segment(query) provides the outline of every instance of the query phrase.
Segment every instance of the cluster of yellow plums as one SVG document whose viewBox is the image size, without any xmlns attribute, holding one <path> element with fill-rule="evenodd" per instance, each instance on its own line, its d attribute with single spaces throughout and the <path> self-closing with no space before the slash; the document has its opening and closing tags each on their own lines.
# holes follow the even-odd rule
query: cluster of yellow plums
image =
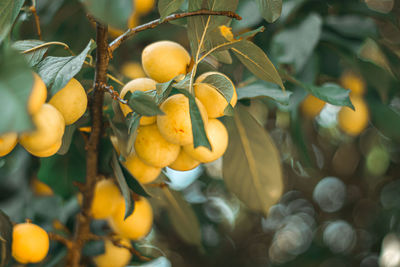
<svg viewBox="0 0 400 267">
<path fill-rule="evenodd" d="M 34 126 L 34 130 L 22 133 L 18 137 L 18 133 L 12 132 L 0 135 L 0 157 L 4 156 L 11 152 L 18 142 L 31 154 L 38 157 L 48 157 L 53 155 L 61 148 L 65 126 L 75 122 L 85 113 L 87 106 L 87 96 L 85 90 L 77 80 L 73 78 L 46 103 L 47 95 L 47 90 L 46 86 L 40 77 L 35 73 L 33 73 L 34 79 L 34 83 L 27 104 L 27 109 L 32 118 Z"/>
<path fill-rule="evenodd" d="M 176 94 L 169 97 L 159 106 L 165 114 L 149 117 L 145 116 L 141 118 L 134 145 L 135 153 L 126 158 L 125 165 L 135 178 L 144 184 L 152 182 L 159 176 L 161 169 L 167 166 L 175 170 L 182 171 L 190 170 L 202 163 L 214 161 L 223 155 L 228 145 L 228 134 L 226 128 L 217 118 L 224 115 L 224 110 L 228 105 L 226 99 L 213 86 L 201 82 L 208 76 L 217 72 L 208 72 L 199 76 L 194 83 L 195 100 L 201 114 L 207 136 L 211 145 L 211 150 L 204 147 L 194 148 L 191 120 L 189 110 L 189 100 L 184 94 Z M 169 41 L 160 41 L 148 45 L 142 52 L 142 66 L 148 78 L 138 78 L 131 81 L 124 86 L 121 91 L 121 97 L 125 96 L 128 92 L 156 90 L 156 84 L 166 82 L 180 75 L 186 75 L 191 58 L 188 52 L 180 44 Z M 125 116 L 132 111 L 128 105 L 120 103 L 120 107 Z M 235 106 L 237 99 L 236 90 L 229 104 Z"/>
<path fill-rule="evenodd" d="M 338 117 L 338 124 L 340 129 L 347 134 L 351 136 L 357 136 L 368 126 L 369 114 L 368 107 L 363 98 L 363 96 L 366 90 L 366 86 L 364 80 L 358 75 L 351 71 L 345 71 L 340 78 L 341 87 L 351 90 L 350 94 L 350 98 L 355 110 L 348 107 L 342 107 L 339 112 Z M 309 118 L 313 118 L 319 114 L 325 105 L 324 101 L 312 95 L 308 95 L 302 103 L 301 106 L 301 110 L 304 115 Z"/>
</svg>

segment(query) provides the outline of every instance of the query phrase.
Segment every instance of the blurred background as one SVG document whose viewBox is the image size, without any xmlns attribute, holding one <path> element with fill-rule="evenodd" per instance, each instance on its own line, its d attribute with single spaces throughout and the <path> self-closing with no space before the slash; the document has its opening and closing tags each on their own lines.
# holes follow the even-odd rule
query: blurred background
<svg viewBox="0 0 400 267">
<path fill-rule="evenodd" d="M 181 172 L 166 169 L 165 174 L 172 189 L 180 194 L 181 205 L 191 205 L 199 222 L 201 233 L 201 244 L 194 244 L 179 232 L 179 220 L 170 220 L 167 215 L 172 213 L 166 202 L 151 199 L 156 218 L 154 228 L 148 237 L 135 245 L 144 254 L 152 257 L 165 256 L 173 266 L 302 266 L 335 267 L 356 266 L 367 267 L 380 266 L 391 267 L 400 266 L 400 96 L 399 91 L 400 57 L 400 4 L 393 0 L 284 0 L 281 18 L 271 25 L 263 20 L 254 1 L 240 0 L 237 12 L 244 20 L 231 24 L 235 35 L 264 25 L 267 29 L 252 40 L 265 51 L 275 66 L 302 83 L 323 87 L 327 83 L 336 83 L 351 91 L 351 98 L 358 111 L 356 115 L 342 108 L 308 96 L 307 91 L 297 82 L 283 77 L 287 91 L 292 93 L 287 103 L 283 104 L 266 97 L 240 100 L 246 109 L 268 131 L 280 153 L 283 168 L 284 192 L 278 202 L 270 207 L 267 216 L 251 211 L 226 188 L 222 179 L 222 160 L 201 166 L 191 171 Z M 18 146 L 11 154 L 0 159 L 0 207 L 16 222 L 29 218 L 51 230 L 69 232 L 73 225 L 74 217 L 79 208 L 75 196 L 60 198 L 35 177 L 40 162 Z M 86 17 L 84 8 L 78 0 L 36 0 L 44 40 L 65 42 L 76 53 L 82 50 L 91 38 L 95 38 L 95 30 Z M 119 48 L 111 62 L 110 73 L 123 82 L 145 75 L 140 65 L 140 53 L 147 44 L 160 40 L 174 40 L 189 49 L 186 28 L 179 25 L 167 24 L 160 27 L 140 33 Z M 217 65 L 218 70 L 228 75 L 240 90 L 255 88 L 278 88 L 274 85 L 258 81 L 234 58 L 232 64 Z M 13 33 L 12 40 L 37 39 L 33 16 L 27 11 L 20 14 Z M 157 5 L 153 4 L 140 14 L 133 14 L 125 27 L 131 27 L 158 18 Z M 66 251 L 61 245 L 53 244 L 51 252 L 54 257 L 43 263 L 42 266 L 61 266 L 55 258 L 62 258 Z M 87 89 L 92 85 L 93 69 L 85 67 L 77 77 Z M 68 52 L 60 48 L 49 48 L 50 55 L 69 56 Z M 112 28 L 110 32 L 110 40 L 125 29 Z M 99 221 L 92 227 L 103 232 L 104 222 Z M 86 255 L 91 255 L 95 249 L 89 247 Z M 122 88 L 117 84 L 113 84 L 118 89 Z"/>
</svg>

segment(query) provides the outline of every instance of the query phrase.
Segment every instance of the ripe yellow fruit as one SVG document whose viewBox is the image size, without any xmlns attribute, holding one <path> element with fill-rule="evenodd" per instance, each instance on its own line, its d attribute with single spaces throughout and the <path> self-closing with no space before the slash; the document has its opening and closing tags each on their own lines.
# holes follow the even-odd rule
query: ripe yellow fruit
<svg viewBox="0 0 400 267">
<path fill-rule="evenodd" d="M 217 72 L 208 72 L 201 75 L 196 79 L 194 87 L 195 95 L 201 102 L 204 106 L 207 112 L 209 118 L 216 118 L 224 116 L 224 111 L 228 104 L 224 96 L 220 93 L 212 86 L 210 84 L 202 83 L 202 81 L 210 75 L 215 74 L 223 75 L 230 80 L 227 76 L 221 73 Z M 237 93 L 235 88 L 230 103 L 234 107 L 237 101 Z M 232 82 L 231 82 L 234 89 L 235 87 Z"/>
<path fill-rule="evenodd" d="M 59 140 L 48 148 L 43 150 L 34 150 L 27 148 L 26 149 L 29 153 L 37 157 L 49 157 L 57 153 L 60 148 L 62 144 L 62 140 Z"/>
<path fill-rule="evenodd" d="M 96 184 L 91 210 L 91 214 L 93 218 L 98 219 L 105 219 L 109 217 L 114 212 L 118 205 L 120 200 L 121 195 L 119 190 L 117 186 L 109 179 L 105 179 L 100 181 Z"/>
<path fill-rule="evenodd" d="M 165 167 L 174 162 L 178 155 L 179 154 L 180 146 L 169 142 L 163 138 L 158 129 L 156 124 L 146 126 L 140 126 L 137 131 L 136 139 L 134 145 L 135 151 L 138 157 L 147 164 L 157 167 L 161 168 Z"/>
<path fill-rule="evenodd" d="M 124 220 L 125 210 L 125 202 L 123 198 L 120 199 L 120 202 L 115 211 L 110 218 L 109 222 L 110 226 L 116 233 L 125 238 L 128 238 L 132 240 L 138 240 L 146 236 L 150 231 L 152 226 L 153 220 L 153 213 L 152 208 L 150 204 L 147 199 L 141 197 L 137 200 L 135 200 L 135 205 L 133 213 L 129 217 Z"/>
<path fill-rule="evenodd" d="M 104 254 L 94 257 L 94 261 L 97 267 L 122 267 L 126 266 L 129 262 L 132 256 L 129 250 L 126 248 L 115 246 L 112 241 L 106 239 L 105 244 L 105 250 Z M 131 247 L 131 244 L 128 239 L 121 239 L 120 238 L 119 243 L 127 247 Z"/>
<path fill-rule="evenodd" d="M 17 143 L 17 133 L 13 132 L 9 132 L 11 133 L 7 133 L 0 135 L 0 157 L 2 157 L 6 155 L 12 151 L 13 150 Z"/>
<path fill-rule="evenodd" d="M 139 182 L 143 184 L 147 184 L 152 182 L 157 179 L 157 178 L 161 172 L 161 168 L 152 166 L 145 163 L 141 160 L 135 155 L 126 158 L 125 166 L 130 172 Z"/>
<path fill-rule="evenodd" d="M 207 130 L 206 129 L 207 136 L 212 148 L 212 152 L 207 148 L 203 147 L 203 146 L 195 148 L 193 144 L 190 144 L 183 147 L 185 152 L 190 156 L 195 159 L 201 162 L 210 162 L 215 160 L 222 156 L 225 152 L 227 148 L 228 144 L 228 134 L 227 130 L 223 124 L 219 120 L 215 119 L 210 119 L 208 123 Z"/>
<path fill-rule="evenodd" d="M 65 125 L 64 119 L 62 115 L 56 108 L 49 104 L 45 103 L 38 112 L 33 115 L 33 122 L 36 128 L 33 132 L 29 132 L 21 134 L 20 140 L 20 144 L 29 151 L 41 151 L 45 150 L 49 148 L 62 138 L 64 133 Z"/>
<path fill-rule="evenodd" d="M 360 97 L 352 96 L 351 100 L 356 111 L 354 111 L 348 107 L 342 107 L 338 115 L 338 122 L 340 129 L 349 135 L 356 136 L 358 135 L 367 127 L 369 119 L 369 113 L 368 108 L 364 100 Z"/>
<path fill-rule="evenodd" d="M 85 91 L 80 82 L 73 78 L 66 84 L 66 86 L 59 91 L 50 99 L 49 103 L 59 110 L 62 115 L 63 115 L 66 125 L 69 125 L 75 122 L 85 113 L 87 106 L 87 96 Z"/>
<path fill-rule="evenodd" d="M 126 62 L 128 63 L 123 64 L 121 68 L 121 73 L 125 76 L 131 79 L 134 79 L 146 77 L 146 75 L 141 65 L 137 62 Z"/>
<path fill-rule="evenodd" d="M 145 14 L 151 11 L 153 8 L 155 4 L 155 0 L 133 0 L 134 8 L 134 12 L 138 14 Z"/>
<path fill-rule="evenodd" d="M 30 114 L 34 114 L 40 110 L 41 106 L 45 103 L 47 96 L 47 89 L 45 84 L 38 74 L 34 73 L 33 72 L 34 78 L 34 82 L 31 94 L 30 95 L 28 101 L 28 110 Z"/>
<path fill-rule="evenodd" d="M 42 261 L 46 256 L 48 252 L 49 248 L 49 238 L 47 232 L 37 225 L 30 223 L 22 223 L 14 226 L 13 230 L 12 251 L 12 256 L 19 262 L 23 264 L 32 263 L 36 263 Z"/>
<path fill-rule="evenodd" d="M 175 170 L 180 171 L 187 171 L 193 169 L 199 165 L 201 163 L 197 160 L 196 160 L 188 155 L 182 148 L 176 160 L 171 164 L 168 167 Z"/>
<path fill-rule="evenodd" d="M 120 94 L 121 98 L 124 98 L 128 91 L 134 93 L 132 92 L 139 91 L 146 91 L 155 90 L 156 88 L 156 82 L 153 80 L 149 78 L 138 78 L 133 80 L 132 80 L 125 85 L 122 89 Z M 140 125 L 149 125 L 155 123 L 157 117 L 153 116 L 143 116 L 140 120 Z M 133 111 L 132 110 L 128 105 L 120 103 L 120 106 L 122 111 L 125 116 L 129 113 Z"/>
<path fill-rule="evenodd" d="M 46 184 L 42 182 L 36 178 L 32 180 L 32 185 L 31 183 L 32 188 L 32 192 L 33 191 L 35 195 L 42 196 L 52 196 L 53 194 L 53 190 Z"/>
<path fill-rule="evenodd" d="M 177 43 L 170 41 L 159 41 L 146 46 L 142 53 L 142 63 L 145 73 L 150 77 L 160 83 L 166 82 L 172 79 L 180 74 L 187 74 L 187 68 L 190 63 L 191 58 L 189 54 L 184 47 Z"/>
<path fill-rule="evenodd" d="M 310 94 L 310 95 L 307 96 L 301 104 L 300 108 L 303 115 L 311 119 L 315 117 L 321 112 L 324 107 L 326 102 Z"/>
<path fill-rule="evenodd" d="M 366 86 L 364 81 L 362 77 L 355 73 L 351 71 L 346 71 L 341 75 L 340 79 L 341 85 L 346 89 L 347 89 L 351 90 L 350 94 L 352 95 L 361 96 L 365 93 L 366 89 Z"/>
<path fill-rule="evenodd" d="M 177 94 L 169 97 L 161 104 L 160 108 L 164 113 L 164 115 L 157 115 L 157 125 L 160 132 L 163 137 L 168 141 L 175 144 L 181 145 L 185 145 L 193 143 L 193 137 L 191 120 L 189 110 L 189 99 L 185 95 L 181 94 Z M 207 127 L 208 118 L 206 109 L 200 101 L 196 98 L 196 103 L 200 111 L 203 121 L 205 127 Z"/>
</svg>

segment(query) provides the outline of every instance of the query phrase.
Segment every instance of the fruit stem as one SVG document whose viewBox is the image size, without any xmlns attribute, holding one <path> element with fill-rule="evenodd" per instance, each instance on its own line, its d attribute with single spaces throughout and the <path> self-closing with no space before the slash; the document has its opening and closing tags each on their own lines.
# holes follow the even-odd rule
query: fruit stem
<svg viewBox="0 0 400 267">
<path fill-rule="evenodd" d="M 86 182 L 80 189 L 83 197 L 81 209 L 80 213 L 77 215 L 74 234 L 71 246 L 68 252 L 67 259 L 67 266 L 72 267 L 80 267 L 81 252 L 84 245 L 89 238 L 90 232 L 90 224 L 91 220 L 90 211 L 93 199 L 95 186 L 98 174 L 98 154 L 99 144 L 102 132 L 103 124 L 102 118 L 103 114 L 104 89 L 99 86 L 102 84 L 106 84 L 107 78 L 107 70 L 109 59 L 107 37 L 108 30 L 107 26 L 101 24 L 96 21 L 96 42 L 97 46 L 96 53 L 96 63 L 94 85 L 94 92 L 92 96 L 90 108 L 92 123 L 92 128 L 87 145 L 86 164 Z"/>
</svg>

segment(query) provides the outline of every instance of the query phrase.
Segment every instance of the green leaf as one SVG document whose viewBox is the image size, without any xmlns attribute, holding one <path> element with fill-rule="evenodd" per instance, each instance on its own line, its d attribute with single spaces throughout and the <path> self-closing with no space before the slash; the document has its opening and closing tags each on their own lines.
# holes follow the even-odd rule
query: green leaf
<svg viewBox="0 0 400 267">
<path fill-rule="evenodd" d="M 62 57 L 55 57 L 49 56 L 39 63 L 37 67 L 38 68 L 38 72 L 49 89 L 50 87 L 50 96 L 54 95 L 68 83 L 81 69 L 87 55 L 90 55 L 91 51 L 96 47 L 95 41 L 91 40 L 90 41 L 84 50 L 80 54 L 76 56 Z"/>
<path fill-rule="evenodd" d="M 125 214 L 124 219 L 125 219 L 131 215 L 134 210 L 134 201 L 132 198 L 130 188 L 129 188 L 119 162 L 117 156 L 115 152 L 113 152 L 113 154 L 111 164 L 116 179 L 118 183 L 125 201 Z"/>
<path fill-rule="evenodd" d="M 333 105 L 342 106 L 347 106 L 353 109 L 354 109 L 354 107 L 351 102 L 349 96 L 350 90 L 345 89 L 336 84 L 332 83 L 326 83 L 320 86 L 308 85 L 304 85 L 303 83 L 304 88 L 310 93 L 316 97 L 329 103 Z"/>
<path fill-rule="evenodd" d="M 283 191 L 282 169 L 280 157 L 279 153 L 273 141 L 264 128 L 242 107 L 238 104 L 234 117 L 225 117 L 224 121 L 227 127 L 229 134 L 229 145 L 223 157 L 223 178 L 228 189 L 232 192 L 252 210 L 267 213 L 270 207 L 278 201 Z"/>
<path fill-rule="evenodd" d="M 60 148 L 57 152 L 57 154 L 61 155 L 65 155 L 68 151 L 72 142 L 73 138 L 77 128 L 76 125 L 77 124 L 73 124 L 65 127 L 64 136 L 63 134 L 62 140 L 62 144 Z"/>
<path fill-rule="evenodd" d="M 217 90 L 227 101 L 229 104 L 230 102 L 232 97 L 235 89 L 233 84 L 231 80 L 224 75 L 223 75 L 219 73 L 213 73 L 209 75 L 208 75 L 205 79 L 201 81 L 201 83 L 205 83 Z"/>
<path fill-rule="evenodd" d="M 400 143 L 400 114 L 388 106 L 379 101 L 377 96 L 371 96 L 367 98 L 368 106 L 370 108 L 372 124 L 381 132 L 386 136 L 395 141 Z"/>
<path fill-rule="evenodd" d="M 109 137 L 105 138 L 101 138 L 98 150 L 99 151 L 98 156 L 98 164 L 99 172 L 105 175 L 112 175 L 113 171 L 111 167 L 112 156 L 114 151 L 114 148 Z"/>
<path fill-rule="evenodd" d="M 101 22 L 103 23 L 119 29 L 125 29 L 127 26 L 127 22 L 130 16 L 134 11 L 133 0 L 82 0 L 83 3 L 88 12 Z"/>
<path fill-rule="evenodd" d="M 172 86 L 174 82 L 174 79 L 164 83 L 157 83 L 156 86 L 156 93 L 157 91 L 156 98 L 156 102 L 157 104 L 161 104 L 170 94 L 172 89 Z M 186 80 L 186 77 L 185 78 Z"/>
<path fill-rule="evenodd" d="M 44 56 L 48 49 L 48 47 L 47 46 L 31 51 L 33 52 L 24 53 L 25 58 L 30 66 L 34 66 L 40 62 Z M 27 50 L 31 49 L 40 45 L 46 43 L 40 40 L 24 40 L 22 41 L 18 41 L 12 44 L 12 47 L 17 50 L 21 52 L 21 53 Z"/>
<path fill-rule="evenodd" d="M 86 161 L 83 138 L 76 138 L 71 146 L 67 154 L 63 155 L 56 155 L 46 158 L 40 158 L 40 168 L 37 175 L 39 180 L 49 185 L 56 194 L 66 199 L 72 196 L 77 192 L 77 188 L 74 186 L 74 182 L 84 182 L 86 175 Z"/>
<path fill-rule="evenodd" d="M 167 212 L 169 220 L 170 220 L 173 228 L 182 240 L 189 244 L 201 246 L 201 236 L 200 225 L 192 207 L 183 199 L 179 192 L 173 191 L 166 187 L 162 187 L 162 194 L 159 195 Z"/>
<path fill-rule="evenodd" d="M 137 179 L 128 171 L 124 165 L 120 164 L 121 169 L 126 179 L 127 184 L 131 190 L 137 194 L 142 196 L 145 197 L 151 197 L 151 195 Z"/>
<path fill-rule="evenodd" d="M 158 3 L 158 8 L 160 15 L 161 22 L 162 21 L 169 15 L 173 13 L 178 10 L 179 10 L 180 6 L 183 4 L 184 0 L 159 0 Z"/>
<path fill-rule="evenodd" d="M 228 24 L 232 19 L 225 16 L 213 16 L 205 15 L 203 16 L 196 16 L 188 17 L 188 30 L 187 30 L 191 48 L 192 56 L 195 57 L 198 51 L 201 52 L 206 48 L 209 50 L 211 45 L 208 45 L 209 40 L 207 40 L 208 36 L 208 33 L 212 31 L 221 25 Z M 189 1 L 189 6 L 188 11 L 194 11 L 204 9 L 216 11 L 235 11 L 238 4 L 238 0 L 210 0 L 206 1 Z M 201 48 L 199 48 L 200 41 L 204 33 L 205 38 Z"/>
<path fill-rule="evenodd" d="M 0 267 L 2 267 L 6 266 L 11 257 L 12 233 L 13 231 L 13 226 L 8 216 L 1 210 L 0 211 Z"/>
<path fill-rule="evenodd" d="M 26 0 L 4 0 L 0 1 L 0 44 L 9 32 L 23 5 L 25 1 Z"/>
<path fill-rule="evenodd" d="M 372 18 L 362 16 L 358 16 L 354 14 L 349 15 L 344 15 L 340 16 L 334 15 L 327 16 L 324 22 L 324 26 L 326 26 L 345 37 L 355 39 L 353 38 L 358 38 L 363 40 L 369 37 L 377 37 L 378 32 L 377 27 L 375 23 Z"/>
<path fill-rule="evenodd" d="M 299 24 L 290 28 L 285 29 L 274 36 L 271 46 L 271 53 L 278 62 L 282 64 L 292 64 L 297 72 L 301 71 L 301 70 L 311 55 L 320 38 L 322 26 L 322 20 L 320 16 L 316 14 L 311 14 Z"/>
<path fill-rule="evenodd" d="M 289 99 L 292 94 L 292 92 L 287 90 L 283 91 L 275 85 L 274 84 L 270 84 L 258 82 L 258 83 L 248 85 L 244 87 L 238 88 L 237 87 L 238 100 L 242 99 L 260 97 L 267 97 L 271 98 L 276 101 L 285 105 L 289 105 Z"/>
<path fill-rule="evenodd" d="M 0 112 L 1 116 L 0 123 L 0 133 L 11 132 L 21 132 L 31 130 L 33 127 L 32 121 L 27 109 L 27 104 L 33 85 L 34 79 L 32 73 L 25 60 L 24 57 L 17 52 L 3 45 L 0 49 Z"/>
<path fill-rule="evenodd" d="M 283 90 L 284 88 L 282 81 L 277 71 L 272 63 L 262 49 L 253 43 L 244 39 L 243 41 L 234 44 L 231 49 L 242 63 L 247 67 L 247 69 L 260 79 L 278 84 Z"/>
<path fill-rule="evenodd" d="M 160 257 L 156 259 L 154 259 L 145 263 L 143 263 L 138 265 L 134 264 L 134 265 L 131 264 L 127 267 L 171 267 L 172 265 L 170 261 L 165 257 Z"/>
<path fill-rule="evenodd" d="M 200 112 L 194 97 L 193 97 L 188 91 L 180 89 L 174 89 L 177 90 L 179 94 L 180 93 L 185 95 L 189 100 L 189 104 L 190 116 L 192 125 L 192 129 L 194 142 L 194 148 L 201 146 L 208 148 L 210 150 L 212 149 L 205 131 L 204 123 Z"/>
<path fill-rule="evenodd" d="M 254 37 L 255 35 L 261 32 L 264 32 L 265 31 L 265 27 L 263 26 L 261 26 L 256 29 L 249 31 L 246 32 L 239 35 L 234 38 L 239 39 L 246 39 Z"/>
<path fill-rule="evenodd" d="M 282 0 L 256 0 L 257 3 L 260 9 L 262 16 L 267 22 L 271 23 L 275 21 L 280 17 L 282 10 Z"/>
<path fill-rule="evenodd" d="M 91 257 L 103 254 L 105 253 L 105 247 L 104 240 L 91 240 L 88 242 L 86 242 L 82 250 L 82 253 L 84 256 Z"/>
<path fill-rule="evenodd" d="M 151 116 L 162 115 L 164 114 L 160 109 L 152 96 L 151 96 L 146 92 L 138 91 L 132 92 L 134 93 L 129 92 L 125 95 L 124 99 L 128 101 L 128 104 L 131 109 L 135 112 L 141 115 L 147 116 Z"/>
</svg>

